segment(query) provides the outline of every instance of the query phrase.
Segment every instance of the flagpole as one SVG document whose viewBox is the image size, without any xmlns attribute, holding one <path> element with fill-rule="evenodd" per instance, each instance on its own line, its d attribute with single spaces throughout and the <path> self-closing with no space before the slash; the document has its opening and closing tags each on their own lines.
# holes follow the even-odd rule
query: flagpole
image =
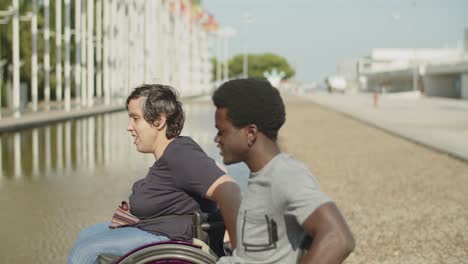
<svg viewBox="0 0 468 264">
<path fill-rule="evenodd" d="M 32 41 L 32 45 L 31 68 L 31 87 L 32 111 L 35 112 L 38 110 L 38 73 L 37 50 L 37 0 L 32 0 L 32 14 L 31 23 Z"/>
<path fill-rule="evenodd" d="M 61 0 L 55 0 L 55 22 L 56 28 L 55 32 L 56 52 L 56 66 L 55 70 L 56 76 L 56 108 L 61 109 L 62 105 L 62 69 L 61 44 L 62 40 L 61 29 Z"/>
<path fill-rule="evenodd" d="M 70 111 L 71 107 L 71 82 L 70 78 L 71 74 L 70 59 L 70 41 L 71 37 L 70 30 L 70 11 L 71 13 L 70 4 L 70 0 L 64 0 L 65 14 L 65 18 L 64 39 L 65 49 L 64 72 L 65 82 L 64 99 L 65 111 Z"/>
<path fill-rule="evenodd" d="M 20 87 L 20 76 L 19 43 L 20 39 L 19 38 L 19 0 L 13 0 L 13 14 L 12 25 L 13 37 L 12 41 L 13 61 L 13 107 L 14 117 L 20 117 Z"/>
</svg>

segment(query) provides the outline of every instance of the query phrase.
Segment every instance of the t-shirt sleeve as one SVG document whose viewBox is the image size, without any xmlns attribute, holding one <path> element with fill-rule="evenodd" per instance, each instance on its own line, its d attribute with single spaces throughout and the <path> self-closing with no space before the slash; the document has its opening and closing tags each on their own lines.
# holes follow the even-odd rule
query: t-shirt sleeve
<svg viewBox="0 0 468 264">
<path fill-rule="evenodd" d="M 175 183 L 177 187 L 190 193 L 193 193 L 203 197 L 211 185 L 220 177 L 225 174 L 216 164 L 214 160 L 208 156 L 206 154 L 195 142 L 184 142 L 173 149 L 167 157 L 168 166 Z"/>
<path fill-rule="evenodd" d="M 297 162 L 297 168 L 291 171 L 285 172 L 293 175 L 276 175 L 275 180 L 275 186 L 273 190 L 279 202 L 285 209 L 285 214 L 294 216 L 300 225 L 303 225 L 304 221 L 319 207 L 325 203 L 332 201 L 326 194 L 319 189 L 319 186 L 314 176 L 301 164 Z"/>
</svg>

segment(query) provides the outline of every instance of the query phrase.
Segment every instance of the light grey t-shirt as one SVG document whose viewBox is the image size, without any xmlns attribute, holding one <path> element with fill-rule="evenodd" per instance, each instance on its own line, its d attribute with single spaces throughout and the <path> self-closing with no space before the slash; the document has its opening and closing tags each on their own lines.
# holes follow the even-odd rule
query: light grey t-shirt
<svg viewBox="0 0 468 264">
<path fill-rule="evenodd" d="M 305 236 L 302 226 L 305 220 L 321 205 L 332 200 L 326 194 L 319 190 L 318 182 L 304 165 L 289 154 L 281 153 L 275 157 L 263 168 L 259 172 L 251 173 L 247 188 L 244 194 L 237 219 L 237 248 L 234 253 L 234 257 L 221 259 L 218 263 L 272 263 L 293 264 L 297 263 L 300 246 Z"/>
</svg>

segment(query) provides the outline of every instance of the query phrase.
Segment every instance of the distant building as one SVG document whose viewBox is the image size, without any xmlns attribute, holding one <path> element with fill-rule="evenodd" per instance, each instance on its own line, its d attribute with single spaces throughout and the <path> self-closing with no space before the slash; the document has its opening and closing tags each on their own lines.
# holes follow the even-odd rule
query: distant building
<svg viewBox="0 0 468 264">
<path fill-rule="evenodd" d="M 419 91 L 427 96 L 436 96 L 454 98 L 468 99 L 468 29 L 465 29 L 464 45 L 457 48 L 425 49 L 373 49 L 370 55 L 359 59 L 353 63 L 341 63 L 338 65 L 337 74 L 346 78 L 349 83 L 354 83 L 360 91 L 377 92 Z"/>
</svg>

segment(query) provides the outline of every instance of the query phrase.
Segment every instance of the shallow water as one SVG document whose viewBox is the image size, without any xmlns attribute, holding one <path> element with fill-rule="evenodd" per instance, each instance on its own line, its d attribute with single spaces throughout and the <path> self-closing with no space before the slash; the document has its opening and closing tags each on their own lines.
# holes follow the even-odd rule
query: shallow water
<svg viewBox="0 0 468 264">
<path fill-rule="evenodd" d="M 153 155 L 137 152 L 126 129 L 128 120 L 126 111 L 112 114 L 96 116 L 14 133 L 3 134 L 0 139 L 0 209 L 2 217 L 0 217 L 0 263 L 65 263 L 66 257 L 78 231 L 91 224 L 109 220 L 115 207 L 123 200 L 127 199 L 133 182 L 144 176 L 154 161 Z M 182 135 L 188 135 L 198 142 L 209 155 L 221 163 L 221 158 L 213 140 L 215 134 L 213 106 L 207 104 L 185 104 L 186 122 Z M 243 187 L 246 183 L 247 169 L 244 165 L 228 166 L 229 172 Z"/>
</svg>

